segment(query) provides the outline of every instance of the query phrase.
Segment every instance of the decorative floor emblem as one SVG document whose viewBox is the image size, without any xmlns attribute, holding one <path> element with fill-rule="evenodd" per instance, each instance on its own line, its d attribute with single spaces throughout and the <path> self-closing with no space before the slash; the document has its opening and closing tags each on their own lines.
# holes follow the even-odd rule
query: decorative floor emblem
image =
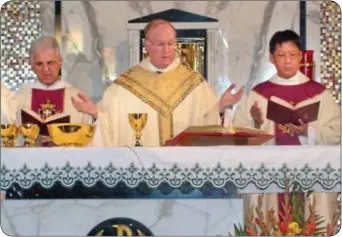
<svg viewBox="0 0 342 237">
<path fill-rule="evenodd" d="M 93 228 L 88 234 L 88 236 L 153 236 L 153 233 L 145 226 L 139 222 L 129 218 L 112 218 L 102 222 Z"/>
</svg>

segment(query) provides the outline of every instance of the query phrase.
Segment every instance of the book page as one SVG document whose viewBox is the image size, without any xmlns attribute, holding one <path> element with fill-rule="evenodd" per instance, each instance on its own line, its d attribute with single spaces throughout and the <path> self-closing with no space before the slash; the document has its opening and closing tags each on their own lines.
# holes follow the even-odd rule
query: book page
<svg viewBox="0 0 342 237">
<path fill-rule="evenodd" d="M 273 135 L 268 133 L 263 130 L 255 128 L 250 127 L 236 126 L 235 126 L 230 130 L 234 133 L 240 132 L 252 134 L 256 134 L 267 135 L 273 136 Z"/>
<path fill-rule="evenodd" d="M 203 126 L 192 126 L 186 129 L 184 132 L 215 132 L 228 133 L 230 132 L 229 129 L 226 128 L 220 125 L 207 125 Z"/>
<path fill-rule="evenodd" d="M 316 97 L 312 97 L 314 98 L 310 98 L 306 100 L 300 102 L 295 106 L 295 110 L 296 109 L 307 106 L 308 105 L 313 104 L 317 102 L 318 102 L 318 98 Z"/>
<path fill-rule="evenodd" d="M 272 101 L 283 106 L 292 110 L 294 110 L 295 109 L 293 105 L 292 105 L 288 102 L 280 98 L 275 96 L 271 96 L 270 99 L 270 101 Z"/>
<path fill-rule="evenodd" d="M 28 114 L 34 118 L 38 121 L 42 123 L 43 123 L 39 115 L 33 111 L 31 110 L 26 109 L 22 109 L 23 112 Z"/>
</svg>

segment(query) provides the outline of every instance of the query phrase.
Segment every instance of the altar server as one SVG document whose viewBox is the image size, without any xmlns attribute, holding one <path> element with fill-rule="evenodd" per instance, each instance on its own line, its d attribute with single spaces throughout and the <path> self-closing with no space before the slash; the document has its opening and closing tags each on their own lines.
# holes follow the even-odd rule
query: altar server
<svg viewBox="0 0 342 237">
<path fill-rule="evenodd" d="M 235 112 L 233 121 L 235 126 L 255 126 L 275 135 L 275 138 L 270 141 L 269 144 L 282 145 L 335 145 L 340 144 L 341 139 L 340 132 L 340 108 L 336 103 L 330 91 L 326 89 L 324 85 L 308 78 L 299 71 L 302 57 L 302 50 L 298 34 L 291 30 L 283 30 L 275 33 L 272 37 L 269 44 L 270 60 L 275 66 L 277 73 L 268 80 L 255 86 L 248 95 L 243 98 L 238 105 Z M 300 118 L 295 125 L 293 123 L 281 124 L 276 123 L 270 119 L 272 115 L 267 116 L 267 110 L 271 100 L 274 96 L 293 105 L 301 103 L 304 105 L 319 103 L 317 119 L 311 122 L 307 123 Z M 332 214 L 336 209 L 336 200 L 337 196 L 325 193 L 316 193 L 312 196 L 316 199 L 318 214 L 324 215 L 327 222 L 332 222 Z M 265 195 L 264 202 L 266 206 L 274 206 L 277 212 L 277 195 Z M 257 201 L 256 195 L 252 199 L 255 205 Z M 280 114 L 280 118 L 285 116 Z"/>
<path fill-rule="evenodd" d="M 331 93 L 321 84 L 308 78 L 299 71 L 302 56 L 299 36 L 294 32 L 290 30 L 286 30 L 275 33 L 270 42 L 270 60 L 277 69 L 277 73 L 268 80 L 254 87 L 247 97 L 243 98 L 237 107 L 234 117 L 234 125 L 240 125 L 253 126 L 259 124 L 260 128 L 276 135 L 272 143 L 277 145 L 336 144 L 340 144 L 340 108 L 336 103 Z M 282 126 L 266 118 L 267 107 L 269 99 L 273 96 L 278 97 L 294 105 L 299 103 L 305 101 L 309 104 L 320 101 L 318 117 L 317 120 L 307 124 L 302 121 L 298 121 L 300 125 L 290 124 Z M 292 132 L 285 132 L 290 130 Z"/>
</svg>

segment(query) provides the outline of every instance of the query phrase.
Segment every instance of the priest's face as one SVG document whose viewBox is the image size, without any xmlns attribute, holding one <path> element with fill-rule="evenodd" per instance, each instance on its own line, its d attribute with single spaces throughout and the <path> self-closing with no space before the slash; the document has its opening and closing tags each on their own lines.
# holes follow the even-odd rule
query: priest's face
<svg viewBox="0 0 342 237">
<path fill-rule="evenodd" d="M 61 56 L 53 49 L 45 48 L 43 49 L 38 49 L 33 53 L 32 58 L 32 62 L 31 60 L 33 70 L 36 74 L 40 82 L 46 85 L 51 85 L 56 82 L 59 78 L 59 74 L 61 67 Z"/>
<path fill-rule="evenodd" d="M 300 67 L 302 56 L 301 50 L 292 42 L 284 42 L 284 43 L 276 45 L 276 48 L 274 53 L 270 55 L 270 60 L 275 66 L 277 70 L 278 76 L 283 78 L 288 79 L 292 77 L 296 74 Z"/>
<path fill-rule="evenodd" d="M 169 66 L 174 61 L 176 53 L 176 33 L 172 27 L 167 24 L 160 24 L 154 28 L 150 30 L 150 31 L 146 37 L 146 41 L 145 46 L 147 52 L 153 65 L 158 68 L 163 69 Z"/>
</svg>

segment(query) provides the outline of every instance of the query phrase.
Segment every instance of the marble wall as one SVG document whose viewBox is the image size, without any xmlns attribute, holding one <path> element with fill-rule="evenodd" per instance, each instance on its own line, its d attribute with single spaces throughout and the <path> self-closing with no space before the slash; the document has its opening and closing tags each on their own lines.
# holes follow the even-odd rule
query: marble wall
<svg viewBox="0 0 342 237">
<path fill-rule="evenodd" d="M 155 236 L 228 236 L 228 233 L 234 233 L 234 224 L 243 223 L 242 204 L 242 199 L 204 199 L 200 200 L 170 199 L 158 199 L 156 200 L 15 200 L 3 200 L 1 203 L 1 227 L 3 232 L 10 236 L 85 236 L 96 226 L 107 219 L 119 217 L 130 218 L 141 223 L 151 230 Z"/>
<path fill-rule="evenodd" d="M 63 72 L 64 77 L 95 99 L 100 98 L 108 82 L 112 81 L 121 73 L 128 69 L 129 65 L 127 24 L 128 20 L 172 8 L 176 8 L 198 14 L 204 15 L 218 19 L 222 34 L 228 43 L 228 62 L 226 66 L 227 74 L 225 78 L 217 78 L 221 92 L 232 82 L 240 86 L 246 84 L 250 87 L 270 77 L 275 71 L 268 59 L 268 42 L 272 34 L 276 31 L 289 28 L 299 32 L 299 2 L 293 1 L 165 1 L 62 1 L 62 43 L 65 62 Z M 315 50 L 315 62 L 319 66 L 320 32 L 320 1 L 307 1 L 307 48 Z M 316 67 L 316 78 L 319 82 L 319 67 Z"/>
<path fill-rule="evenodd" d="M 55 2 L 53 1 L 41 1 L 40 5 L 40 9 L 41 29 L 41 33 L 42 35 L 51 36 L 55 36 Z"/>
</svg>

